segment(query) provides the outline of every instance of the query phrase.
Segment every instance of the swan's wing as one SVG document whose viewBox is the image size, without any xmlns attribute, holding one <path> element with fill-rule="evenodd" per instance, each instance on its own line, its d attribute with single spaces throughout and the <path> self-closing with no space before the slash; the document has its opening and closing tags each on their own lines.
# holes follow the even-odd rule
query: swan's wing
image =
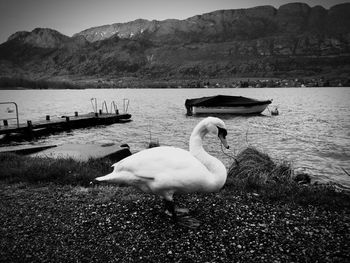
<svg viewBox="0 0 350 263">
<path fill-rule="evenodd" d="M 123 171 L 129 172 L 136 176 L 146 180 L 153 180 L 161 175 L 174 176 L 180 176 L 184 174 L 188 175 L 193 170 L 198 169 L 202 170 L 203 165 L 191 154 L 187 151 L 179 148 L 162 146 L 164 147 L 157 147 L 141 151 L 122 160 L 114 165 L 114 171 L 117 173 Z"/>
<path fill-rule="evenodd" d="M 187 192 L 200 191 L 204 189 L 208 184 L 211 177 L 207 168 L 189 152 L 182 149 L 171 147 L 157 147 L 141 151 L 124 159 L 115 165 L 114 174 L 128 184 L 137 185 L 144 191 L 159 192 L 165 191 L 170 189 L 178 191 Z"/>
<path fill-rule="evenodd" d="M 174 192 L 190 192 L 203 191 L 207 192 L 216 191 L 217 187 L 217 183 L 215 177 L 200 161 L 187 151 L 178 148 L 170 147 L 157 147 L 141 151 L 122 160 L 114 165 L 114 171 L 103 180 L 119 183 L 125 183 L 129 185 L 133 185 L 138 187 L 145 192 L 151 192 L 165 196 L 169 191 Z"/>
</svg>

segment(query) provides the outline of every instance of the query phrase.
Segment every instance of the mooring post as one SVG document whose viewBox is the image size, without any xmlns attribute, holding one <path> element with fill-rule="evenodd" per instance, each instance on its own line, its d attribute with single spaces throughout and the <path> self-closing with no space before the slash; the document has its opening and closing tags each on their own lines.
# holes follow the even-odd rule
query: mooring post
<svg viewBox="0 0 350 263">
<path fill-rule="evenodd" d="M 100 115 L 102 115 L 102 109 L 100 109 L 99 112 Z"/>
<path fill-rule="evenodd" d="M 35 138 L 34 137 L 33 128 L 32 122 L 31 120 L 27 120 L 27 136 L 31 139 Z"/>
<path fill-rule="evenodd" d="M 64 129 L 69 131 L 69 129 L 70 131 L 73 125 L 74 127 L 74 122 L 71 121 L 69 116 L 65 116 L 65 118 L 66 122 L 62 124 L 64 125 L 62 126 Z"/>
<path fill-rule="evenodd" d="M 79 112 L 75 111 L 75 117 L 78 117 L 78 113 Z"/>
<path fill-rule="evenodd" d="M 4 126 L 8 126 L 8 120 L 3 120 L 3 122 Z"/>
<path fill-rule="evenodd" d="M 50 115 L 46 115 L 46 121 L 50 121 Z"/>
</svg>

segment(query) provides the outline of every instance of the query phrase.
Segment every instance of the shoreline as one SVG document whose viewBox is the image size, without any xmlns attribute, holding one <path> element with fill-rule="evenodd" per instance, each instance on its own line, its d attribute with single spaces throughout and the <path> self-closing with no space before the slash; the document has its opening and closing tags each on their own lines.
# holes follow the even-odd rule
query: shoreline
<svg viewBox="0 0 350 263">
<path fill-rule="evenodd" d="M 350 87 L 349 79 L 316 77 L 295 78 L 247 77 L 234 77 L 212 78 L 190 79 L 146 79 L 133 77 L 111 78 L 106 77 L 94 78 L 90 77 L 82 78 L 83 77 L 76 78 L 69 76 L 68 77 L 56 78 L 31 79 L 12 77 L 0 77 L 0 90 L 50 89 L 116 89 L 133 88 L 168 89 L 172 89 L 176 88 L 181 89 L 210 88 L 296 88 L 300 88 L 335 87 Z"/>
<path fill-rule="evenodd" d="M 205 87 L 199 88 L 195 87 L 193 88 L 189 88 L 169 87 L 119 87 L 99 88 L 50 88 L 44 89 L 26 88 L 22 87 L 14 88 L 1 88 L 0 86 L 0 91 L 15 90 L 76 90 L 97 89 L 216 89 L 215 87 L 203 88 Z M 335 88 L 333 89 L 340 88 L 350 88 L 350 86 L 348 87 L 333 87 L 329 86 L 327 87 L 272 87 L 256 88 L 252 87 L 242 88 L 223 87 L 217 88 L 220 89 L 254 89 L 275 88 L 281 88 L 285 89 L 294 88 L 311 88 L 309 89 L 318 88 Z"/>
</svg>

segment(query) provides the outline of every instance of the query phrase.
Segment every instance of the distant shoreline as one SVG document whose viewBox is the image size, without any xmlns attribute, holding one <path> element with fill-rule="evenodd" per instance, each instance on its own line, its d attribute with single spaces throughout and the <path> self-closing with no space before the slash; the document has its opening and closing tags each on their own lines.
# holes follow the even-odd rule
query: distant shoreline
<svg viewBox="0 0 350 263">
<path fill-rule="evenodd" d="M 159 79 L 119 78 L 115 79 L 105 78 L 90 78 L 68 79 L 32 79 L 12 77 L 0 77 L 0 90 L 51 89 L 111 89 L 115 88 L 119 89 L 128 88 L 143 88 L 162 89 L 177 88 L 181 89 L 200 88 L 289 88 L 306 87 L 310 88 L 317 87 L 350 87 L 350 79 L 338 78 L 329 79 L 324 77 L 304 78 L 266 78 L 248 77 L 201 79 Z"/>
<path fill-rule="evenodd" d="M 13 88 L 4 88 L 0 87 L 0 91 L 3 90 L 3 91 L 8 90 L 77 90 L 96 89 L 180 89 L 205 89 L 207 88 L 188 88 L 168 87 L 170 88 L 164 87 L 118 87 L 98 88 L 46 88 L 46 89 L 17 87 Z M 340 87 L 336 86 L 338 87 L 263 87 L 266 88 L 350 88 L 350 86 L 344 87 Z M 253 87 L 248 87 L 246 88 L 236 88 L 239 89 L 256 89 Z M 232 89 L 234 88 L 226 87 L 223 87 L 219 89 Z M 208 89 L 215 89 L 215 87 L 209 87 Z"/>
</svg>

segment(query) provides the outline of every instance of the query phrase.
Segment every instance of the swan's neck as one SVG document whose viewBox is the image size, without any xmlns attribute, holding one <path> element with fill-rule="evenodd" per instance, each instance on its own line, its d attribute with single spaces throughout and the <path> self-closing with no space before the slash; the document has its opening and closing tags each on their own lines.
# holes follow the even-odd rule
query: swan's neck
<svg viewBox="0 0 350 263">
<path fill-rule="evenodd" d="M 220 189 L 226 181 L 227 173 L 226 169 L 223 163 L 216 158 L 210 155 L 204 150 L 203 145 L 203 139 L 208 132 L 205 128 L 201 127 L 196 127 L 193 131 L 190 138 L 189 149 L 190 153 L 200 161 L 208 170 L 212 175 L 212 184 Z"/>
</svg>

